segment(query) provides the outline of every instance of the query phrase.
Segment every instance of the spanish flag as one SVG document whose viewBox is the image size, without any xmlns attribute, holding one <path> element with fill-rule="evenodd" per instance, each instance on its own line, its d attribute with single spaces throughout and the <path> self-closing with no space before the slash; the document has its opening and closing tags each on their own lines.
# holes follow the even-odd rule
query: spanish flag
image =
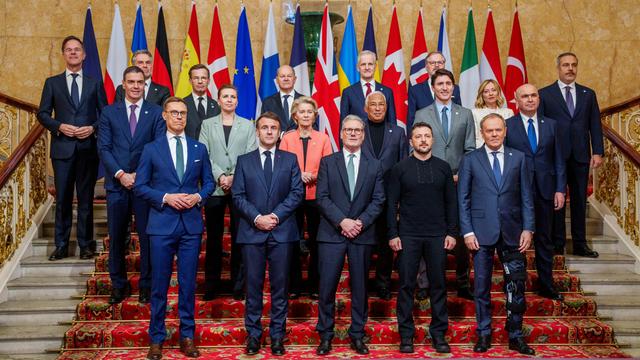
<svg viewBox="0 0 640 360">
<path fill-rule="evenodd" d="M 191 94 L 192 90 L 191 84 L 189 80 L 189 70 L 192 66 L 200 63 L 200 47 L 196 7 L 195 1 L 192 1 L 191 14 L 188 31 L 185 41 L 185 46 L 182 57 L 181 68 L 175 94 L 179 97 L 183 98 Z"/>
</svg>

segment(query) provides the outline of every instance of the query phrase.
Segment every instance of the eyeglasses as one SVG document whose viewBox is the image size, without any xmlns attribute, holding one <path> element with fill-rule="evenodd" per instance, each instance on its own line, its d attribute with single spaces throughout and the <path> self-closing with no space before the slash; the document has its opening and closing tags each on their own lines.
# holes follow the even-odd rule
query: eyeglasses
<svg viewBox="0 0 640 360">
<path fill-rule="evenodd" d="M 445 61 L 428 61 L 426 62 L 430 65 L 444 65 L 445 63 Z"/>
<path fill-rule="evenodd" d="M 343 128 L 343 132 L 344 132 L 347 134 L 354 134 L 359 135 L 363 133 L 363 129 L 361 128 Z"/>
<path fill-rule="evenodd" d="M 187 116 L 187 112 L 185 111 L 169 111 L 169 114 L 174 118 L 182 117 L 183 118 Z"/>
</svg>

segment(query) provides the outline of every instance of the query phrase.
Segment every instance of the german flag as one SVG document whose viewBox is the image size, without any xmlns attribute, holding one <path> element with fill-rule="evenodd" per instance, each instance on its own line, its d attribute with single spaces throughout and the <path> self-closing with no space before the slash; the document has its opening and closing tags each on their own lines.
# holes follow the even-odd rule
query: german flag
<svg viewBox="0 0 640 360">
<path fill-rule="evenodd" d="M 174 95 L 174 91 L 172 81 L 172 77 L 167 36 L 165 25 L 162 3 L 159 1 L 158 19 L 158 23 L 156 37 L 152 77 L 152 81 L 169 89 L 172 96 Z"/>
</svg>

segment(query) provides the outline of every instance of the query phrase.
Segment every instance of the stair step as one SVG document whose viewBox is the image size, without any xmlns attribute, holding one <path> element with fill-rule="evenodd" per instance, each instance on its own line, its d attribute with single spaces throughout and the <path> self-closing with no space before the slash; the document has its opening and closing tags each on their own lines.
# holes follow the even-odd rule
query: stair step
<svg viewBox="0 0 640 360">
<path fill-rule="evenodd" d="M 597 304 L 598 312 L 601 318 L 606 317 L 610 318 L 612 320 L 640 320 L 640 298 L 637 293 L 633 295 L 600 295 L 592 297 Z"/>
<path fill-rule="evenodd" d="M 632 295 L 637 294 L 640 284 L 640 275 L 632 272 L 628 270 L 627 272 L 617 273 L 595 273 L 584 276 L 582 276 L 580 280 L 583 290 L 595 292 L 599 295 L 609 295 L 613 294 L 620 295 Z"/>
<path fill-rule="evenodd" d="M 68 321 L 74 318 L 77 305 L 77 300 L 71 299 L 54 299 L 52 300 L 12 300 L 0 304 L 0 315 L 1 319 L 0 324 L 4 326 L 9 325 L 17 326 L 22 325 L 56 325 L 62 321 Z"/>
<path fill-rule="evenodd" d="M 614 320 L 612 321 L 607 321 L 614 329 L 615 336 L 618 341 L 626 343 L 631 344 L 632 347 L 640 347 L 640 322 L 633 320 Z"/>
<path fill-rule="evenodd" d="M 98 218 L 94 218 L 93 230 L 94 232 L 94 238 L 98 239 L 108 234 L 107 220 L 106 217 L 102 219 Z M 55 224 L 52 222 L 44 222 L 41 227 L 43 236 L 50 237 L 54 237 Z M 77 226 L 74 220 L 71 231 L 71 237 L 75 238 L 77 231 Z"/>
<path fill-rule="evenodd" d="M 0 354 L 15 354 L 44 353 L 46 349 L 55 348 L 59 348 L 63 343 L 63 339 L 67 326 L 61 325 L 26 325 L 22 326 L 0 326 Z"/>
<path fill-rule="evenodd" d="M 627 272 L 634 267 L 635 262 L 635 258 L 629 255 L 613 253 L 600 253 L 599 258 L 592 258 L 570 255 L 569 254 L 565 256 L 567 267 L 572 270 L 578 270 L 582 273 L 616 273 Z"/>
<path fill-rule="evenodd" d="M 86 260 L 79 259 L 78 257 L 72 256 L 60 260 L 52 261 L 48 261 L 48 255 L 42 255 L 38 256 L 33 256 L 23 259 L 21 263 L 22 272 L 24 276 L 43 276 L 47 275 L 54 276 L 70 276 L 93 271 L 95 267 L 95 260 L 92 259 Z"/>
<path fill-rule="evenodd" d="M 32 241 L 32 256 L 48 256 L 56 249 L 54 238 L 52 237 L 40 237 Z M 79 249 L 76 237 L 73 235 L 69 242 L 69 254 L 76 256 L 79 254 Z M 103 249 L 103 242 L 100 240 L 96 240 L 96 248 L 97 252 L 101 252 Z"/>
<path fill-rule="evenodd" d="M 86 284 L 87 276 L 40 276 L 26 276 L 10 281 L 7 286 L 9 293 L 9 300 L 50 299 L 68 299 L 74 295 L 82 295 L 86 290 Z"/>
<path fill-rule="evenodd" d="M 59 355 L 58 351 L 54 353 L 28 353 L 22 354 L 0 355 L 0 360 L 54 360 L 58 358 Z"/>
<path fill-rule="evenodd" d="M 619 248 L 619 238 L 615 236 L 600 234 L 602 235 L 592 235 L 587 237 L 586 241 L 589 247 L 598 252 L 603 253 L 617 253 Z M 567 246 L 567 253 L 570 254 L 572 247 L 572 237 L 569 233 L 566 238 Z"/>
</svg>

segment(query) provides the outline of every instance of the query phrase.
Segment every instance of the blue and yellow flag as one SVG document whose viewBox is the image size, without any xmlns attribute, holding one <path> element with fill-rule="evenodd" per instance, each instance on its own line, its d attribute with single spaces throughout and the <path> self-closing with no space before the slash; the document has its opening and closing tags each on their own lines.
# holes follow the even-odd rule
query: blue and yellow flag
<svg viewBox="0 0 640 360">
<path fill-rule="evenodd" d="M 355 31 L 355 27 L 353 19 L 351 4 L 348 8 L 347 20 L 339 56 L 338 69 L 338 77 L 340 88 L 340 92 L 342 93 L 344 89 L 357 82 L 360 80 L 360 76 L 357 70 L 357 59 L 358 55 L 357 48 Z"/>
</svg>

